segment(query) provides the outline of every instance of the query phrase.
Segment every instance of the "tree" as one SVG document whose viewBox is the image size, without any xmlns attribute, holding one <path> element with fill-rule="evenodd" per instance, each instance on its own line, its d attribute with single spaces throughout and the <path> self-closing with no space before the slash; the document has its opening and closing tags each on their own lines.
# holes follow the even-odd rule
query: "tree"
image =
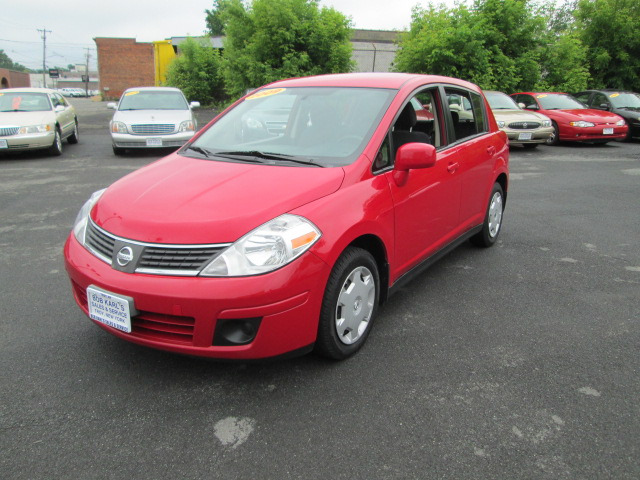
<svg viewBox="0 0 640 480">
<path fill-rule="evenodd" d="M 533 12 L 526 0 L 476 0 L 471 8 L 464 4 L 458 4 L 450 9 L 443 5 L 436 7 L 430 4 L 428 9 L 414 8 L 410 31 L 402 37 L 394 68 L 399 71 L 439 74 L 459 77 L 473 82 L 485 89 L 496 89 L 509 92 L 531 88 L 540 76 L 539 56 L 542 39 L 540 32 L 544 30 L 545 20 Z"/>
<path fill-rule="evenodd" d="M 226 87 L 229 95 L 238 96 L 249 88 L 253 88 L 279 79 L 329 73 L 347 72 L 352 70 L 350 34 L 350 20 L 332 8 L 319 7 L 317 0 L 255 0 L 246 9 L 240 0 L 227 0 L 222 17 L 225 28 L 226 38 L 223 56 Z"/>
<path fill-rule="evenodd" d="M 205 10 L 206 16 L 206 33 L 211 36 L 217 36 L 224 35 L 225 25 L 225 10 L 232 4 L 231 0 L 213 0 L 213 8 Z"/>
<path fill-rule="evenodd" d="M 5 50 L 0 49 L 0 68 L 4 68 L 16 71 L 25 72 L 29 70 L 22 65 L 13 61 L 4 51 Z"/>
<path fill-rule="evenodd" d="M 594 83 L 593 87 L 607 87 L 640 91 L 640 2 L 636 0 L 580 0 L 575 15 L 577 28 L 580 38 L 587 49 L 587 57 Z"/>
<path fill-rule="evenodd" d="M 220 66 L 220 52 L 209 45 L 202 45 L 193 39 L 189 38 L 180 45 L 181 53 L 172 62 L 168 68 L 166 80 L 167 85 L 176 87 L 181 89 L 190 101 L 198 101 L 204 104 L 212 104 L 225 100 L 225 94 Z"/>
</svg>

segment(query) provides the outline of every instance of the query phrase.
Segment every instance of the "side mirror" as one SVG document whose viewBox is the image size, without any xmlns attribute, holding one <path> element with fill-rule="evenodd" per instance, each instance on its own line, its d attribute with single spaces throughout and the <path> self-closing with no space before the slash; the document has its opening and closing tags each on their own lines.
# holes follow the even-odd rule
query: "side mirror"
<svg viewBox="0 0 640 480">
<path fill-rule="evenodd" d="M 189 106 L 191 107 L 189 108 L 199 108 L 200 106 L 200 102 L 194 101 L 192 102 L 191 102 Z"/>
<path fill-rule="evenodd" d="M 604 103 L 596 107 L 599 109 L 608 111 L 610 109 L 608 104 Z"/>
<path fill-rule="evenodd" d="M 436 162 L 436 150 L 433 145 L 422 143 L 407 143 L 399 148 L 395 156 L 394 173 L 394 180 L 398 186 L 404 185 L 409 174 L 409 170 L 416 169 L 423 169 L 433 167 Z"/>
<path fill-rule="evenodd" d="M 526 105 L 524 103 L 520 102 L 519 101 L 518 105 L 521 109 L 525 109 L 526 107 Z"/>
<path fill-rule="evenodd" d="M 57 105 L 54 110 L 56 111 L 54 112 L 62 112 L 66 110 L 65 106 L 61 105 Z"/>
<path fill-rule="evenodd" d="M 116 110 L 117 108 L 117 104 L 114 102 L 111 102 L 107 103 L 107 108 L 110 109 Z"/>
</svg>

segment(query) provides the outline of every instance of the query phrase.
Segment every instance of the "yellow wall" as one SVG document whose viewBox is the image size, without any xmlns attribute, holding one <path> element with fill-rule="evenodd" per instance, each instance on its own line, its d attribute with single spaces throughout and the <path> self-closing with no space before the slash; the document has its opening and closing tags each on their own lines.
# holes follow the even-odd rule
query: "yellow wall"
<svg viewBox="0 0 640 480">
<path fill-rule="evenodd" d="M 155 86 L 161 86 L 165 84 L 167 69 L 169 65 L 176 56 L 170 40 L 153 41 L 154 49 L 155 77 Z"/>
</svg>

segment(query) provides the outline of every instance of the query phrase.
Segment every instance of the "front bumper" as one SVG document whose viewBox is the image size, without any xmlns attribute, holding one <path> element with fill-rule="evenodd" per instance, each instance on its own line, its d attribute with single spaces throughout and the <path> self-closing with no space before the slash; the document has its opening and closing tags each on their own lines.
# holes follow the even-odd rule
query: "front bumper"
<svg viewBox="0 0 640 480">
<path fill-rule="evenodd" d="M 622 139 L 626 137 L 629 128 L 626 124 L 623 126 L 601 125 L 597 125 L 593 127 L 575 127 L 568 125 L 559 125 L 559 139 L 562 141 L 583 141 L 587 142 L 592 141 L 596 141 Z M 604 130 L 613 128 L 613 133 L 605 134 Z"/>
<path fill-rule="evenodd" d="M 88 315 L 86 288 L 92 285 L 115 294 L 133 298 L 138 314 L 132 318 L 132 333 L 125 333 L 98 322 L 94 322 L 110 333 L 128 341 L 153 348 L 189 355 L 226 359 L 257 359 L 277 356 L 309 347 L 315 342 L 322 299 L 330 268 L 311 252 L 307 252 L 290 264 L 272 273 L 252 277 L 230 278 L 180 277 L 124 273 L 117 271 L 88 252 L 71 233 L 64 247 L 65 266 L 71 281 L 74 298 L 82 310 Z M 215 345 L 214 338 L 220 320 L 261 318 L 257 334 L 251 343 L 244 345 Z"/>
<path fill-rule="evenodd" d="M 0 152 L 14 151 L 33 150 L 45 149 L 51 147 L 55 139 L 55 131 L 54 130 L 44 133 L 38 133 L 8 136 L 0 137 Z M 5 142 L 2 140 L 6 141 L 6 147 L 4 146 Z"/>
<path fill-rule="evenodd" d="M 179 147 L 183 145 L 194 136 L 195 132 L 189 131 L 163 135 L 138 135 L 118 133 L 111 133 L 113 146 L 119 148 L 156 148 Z"/>
<path fill-rule="evenodd" d="M 523 144 L 527 143 L 545 143 L 548 138 L 550 137 L 553 132 L 553 127 L 543 127 L 535 129 L 519 129 L 501 128 L 507 135 L 509 139 L 509 143 Z"/>
</svg>

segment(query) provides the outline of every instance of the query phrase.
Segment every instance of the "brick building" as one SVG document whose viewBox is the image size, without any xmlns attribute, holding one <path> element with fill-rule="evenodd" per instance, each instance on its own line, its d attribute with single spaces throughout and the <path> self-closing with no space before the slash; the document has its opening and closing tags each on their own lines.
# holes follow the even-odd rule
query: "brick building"
<svg viewBox="0 0 640 480">
<path fill-rule="evenodd" d="M 10 88 L 25 87 L 30 87 L 31 85 L 29 75 L 28 73 L 20 72 L 3 68 L 0 68 L 0 89 Z"/>
<path fill-rule="evenodd" d="M 153 86 L 155 81 L 154 56 L 154 48 L 152 43 L 138 43 L 134 38 L 94 38 L 97 48 L 100 83 L 100 90 L 105 98 L 118 99 L 126 88 L 138 86 Z"/>
</svg>

